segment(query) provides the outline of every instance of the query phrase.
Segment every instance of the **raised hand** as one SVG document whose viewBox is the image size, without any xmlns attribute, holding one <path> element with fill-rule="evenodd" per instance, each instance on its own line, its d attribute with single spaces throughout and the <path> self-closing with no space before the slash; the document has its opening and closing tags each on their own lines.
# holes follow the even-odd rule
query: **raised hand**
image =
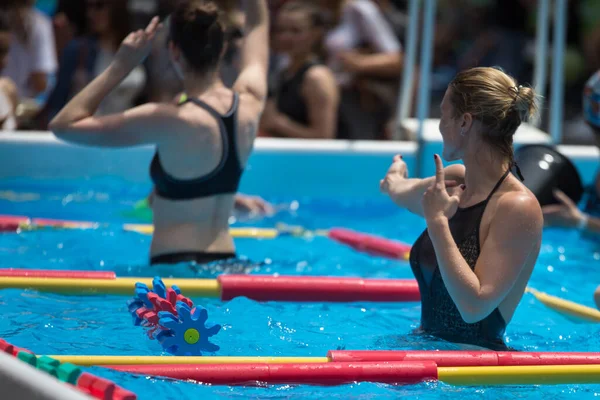
<svg viewBox="0 0 600 400">
<path fill-rule="evenodd" d="M 432 221 L 439 218 L 444 218 L 449 219 L 456 213 L 463 190 L 455 190 L 453 194 L 449 195 L 445 178 L 445 174 L 443 164 L 441 159 L 438 154 L 434 155 L 436 170 L 435 180 L 423 195 L 422 204 L 424 215 L 427 221 Z"/>
<path fill-rule="evenodd" d="M 160 22 L 158 17 L 154 17 L 144 30 L 140 29 L 129 34 L 123 41 L 115 56 L 114 63 L 124 70 L 130 71 L 136 67 L 146 59 L 152 48 L 152 44 L 156 34 L 163 26 Z"/>
<path fill-rule="evenodd" d="M 395 183 L 408 178 L 408 171 L 407 166 L 400 155 L 396 155 L 393 159 L 393 163 L 388 170 L 384 179 L 380 180 L 380 189 L 382 193 L 390 194 Z"/>
</svg>

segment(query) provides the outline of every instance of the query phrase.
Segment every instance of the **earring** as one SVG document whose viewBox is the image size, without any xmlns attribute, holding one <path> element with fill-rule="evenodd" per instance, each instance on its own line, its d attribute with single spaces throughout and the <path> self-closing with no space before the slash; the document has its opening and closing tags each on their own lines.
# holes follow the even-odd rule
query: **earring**
<svg viewBox="0 0 600 400">
<path fill-rule="evenodd" d="M 465 135 L 462 127 L 460 133 L 461 136 L 465 136 Z"/>
</svg>

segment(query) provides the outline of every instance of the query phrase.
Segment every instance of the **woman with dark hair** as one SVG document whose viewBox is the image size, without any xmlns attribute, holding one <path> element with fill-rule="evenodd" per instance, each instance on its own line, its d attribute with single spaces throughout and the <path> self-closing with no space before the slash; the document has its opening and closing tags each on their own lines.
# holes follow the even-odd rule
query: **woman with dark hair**
<svg viewBox="0 0 600 400">
<path fill-rule="evenodd" d="M 302 1 L 289 1 L 280 8 L 276 17 L 275 40 L 279 51 L 288 57 L 288 66 L 278 74 L 278 80 L 272 97 L 268 102 L 261 120 L 261 135 L 276 137 L 314 139 L 334 139 L 337 133 L 339 94 L 333 73 L 323 62 L 324 55 L 323 42 L 326 26 L 324 17 L 320 8 Z"/>
<path fill-rule="evenodd" d="M 268 15 L 266 0 L 248 1 L 246 9 L 246 36 L 241 53 L 241 72 L 233 87 L 228 89 L 219 78 L 219 69 L 225 48 L 225 31 L 220 19 L 220 9 L 216 2 L 187 0 L 179 4 L 170 21 L 168 47 L 175 71 L 183 83 L 184 91 L 171 103 L 148 103 L 120 113 L 99 117 L 94 115 L 101 102 L 122 80 L 148 56 L 160 23 L 155 17 L 146 29 L 134 32 L 125 39 L 110 65 L 62 109 L 50 124 L 50 128 L 58 138 L 77 144 L 107 147 L 122 147 L 154 144 L 157 149 L 150 167 L 150 175 L 155 187 L 153 206 L 154 231 L 150 252 L 150 264 L 173 264 L 181 262 L 207 263 L 236 257 L 235 245 L 229 231 L 229 221 L 239 183 L 252 150 L 259 118 L 263 110 L 267 89 L 266 76 L 268 57 Z"/>
<path fill-rule="evenodd" d="M 0 78 L 0 131 L 5 130 L 13 130 L 17 127 L 15 113 L 18 100 L 16 85 L 8 78 Z M 9 50 L 11 43 L 11 34 L 10 25 L 7 13 L 0 9 L 0 72 L 7 63 Z"/>
<path fill-rule="evenodd" d="M 127 6 L 127 2 L 119 0 L 87 0 L 85 5 L 89 35 L 71 40 L 64 50 L 61 58 L 59 71 L 56 86 L 50 96 L 41 116 L 47 120 L 52 118 L 71 98 L 109 66 L 114 58 L 121 42 L 129 34 L 130 24 L 130 14 Z M 116 89 L 106 97 L 96 111 L 97 116 L 122 111 L 135 105 L 137 98 L 141 93 L 146 82 L 146 72 L 142 66 L 137 66 L 123 80 Z"/>
<path fill-rule="evenodd" d="M 70 41 L 76 38 L 83 36 L 87 31 L 86 2 L 79 0 L 59 0 L 54 14 L 52 18 L 55 36 L 57 57 L 60 59 L 63 51 Z"/>
</svg>

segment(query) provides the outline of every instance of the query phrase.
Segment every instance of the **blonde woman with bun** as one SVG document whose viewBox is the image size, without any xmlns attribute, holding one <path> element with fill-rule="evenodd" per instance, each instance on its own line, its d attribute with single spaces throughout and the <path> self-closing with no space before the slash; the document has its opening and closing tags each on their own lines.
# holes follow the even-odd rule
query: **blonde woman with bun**
<svg viewBox="0 0 600 400">
<path fill-rule="evenodd" d="M 543 226 L 543 216 L 538 200 L 510 170 L 515 166 L 513 159 L 513 136 L 521 123 L 531 117 L 536 110 L 536 95 L 532 89 L 518 84 L 512 77 L 495 68 L 474 68 L 460 72 L 449 85 L 441 104 L 441 118 L 439 127 L 443 140 L 443 156 L 435 155 L 436 175 L 425 179 L 408 178 L 406 165 L 400 156 L 396 156 L 384 179 L 380 182 L 381 188 L 395 203 L 425 218 L 427 227 L 414 244 L 410 257 L 411 268 L 419 284 L 422 307 L 420 332 L 451 342 L 500 351 L 509 349 L 502 337 L 524 293 L 539 253 Z M 442 157 L 447 161 L 462 160 L 462 164 L 443 167 Z"/>
</svg>

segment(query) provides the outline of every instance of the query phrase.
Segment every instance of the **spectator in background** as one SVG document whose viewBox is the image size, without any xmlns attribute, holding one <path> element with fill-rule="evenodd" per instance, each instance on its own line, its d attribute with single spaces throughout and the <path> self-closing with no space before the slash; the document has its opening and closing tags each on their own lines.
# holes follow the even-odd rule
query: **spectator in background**
<svg viewBox="0 0 600 400">
<path fill-rule="evenodd" d="M 14 130 L 16 126 L 15 112 L 18 101 L 17 90 L 15 84 L 8 78 L 0 78 L 0 130 Z M 0 10 L 0 71 L 6 66 L 8 59 L 8 55 L 11 42 L 11 32 L 7 13 Z"/>
<path fill-rule="evenodd" d="M 471 44 L 461 56 L 458 62 L 458 70 L 466 69 L 477 66 L 500 66 L 505 71 L 519 81 L 526 80 L 524 50 L 527 39 L 527 20 L 529 13 L 536 6 L 529 0 L 494 0 L 483 2 L 476 0 L 468 0 L 467 13 L 464 17 L 471 22 L 466 26 L 469 30 Z"/>
<path fill-rule="evenodd" d="M 323 48 L 323 38 L 325 25 L 321 11 L 318 7 L 299 1 L 292 1 L 284 4 L 276 17 L 275 38 L 277 48 L 288 57 L 288 66 L 280 72 L 277 86 L 267 104 L 261 120 L 261 134 L 266 136 L 314 139 L 322 138 L 327 139 L 335 138 L 337 130 L 339 95 L 335 79 L 332 72 L 327 66 L 322 64 Z"/>
<path fill-rule="evenodd" d="M 74 39 L 80 37 L 86 33 L 87 24 L 86 13 L 86 2 L 81 0 L 59 0 L 53 19 L 53 23 L 56 46 L 57 58 L 60 59 L 63 51 L 69 42 Z"/>
<path fill-rule="evenodd" d="M 384 137 L 385 128 L 395 111 L 403 58 L 402 47 L 394 32 L 376 4 L 370 0 L 321 0 L 321 4 L 332 10 L 334 15 L 340 15 L 339 24 L 327 34 L 325 42 L 328 53 L 328 64 L 334 72 L 338 83 L 342 89 L 340 108 L 341 127 L 338 137 L 348 139 L 380 139 Z"/>
<path fill-rule="evenodd" d="M 2 71 L 2 75 L 11 79 L 16 85 L 18 95 L 22 98 L 39 99 L 51 86 L 51 78 L 57 69 L 54 36 L 50 19 L 35 8 L 35 0 L 2 0 L 0 7 L 8 16 L 12 34 L 11 44 L 8 55 L 8 60 Z"/>
<path fill-rule="evenodd" d="M 122 41 L 130 31 L 130 16 L 127 2 L 120 0 L 86 0 L 87 21 L 90 31 L 90 35 L 72 40 L 65 49 L 61 58 L 60 68 L 56 85 L 48 101 L 44 114 L 44 120 L 51 119 L 77 93 L 110 65 L 119 46 Z M 146 83 L 146 72 L 142 66 L 138 66 L 121 82 L 119 86 L 105 98 L 97 111 L 97 115 L 104 115 L 123 111 L 136 105 L 137 98 L 143 90 Z"/>
</svg>

